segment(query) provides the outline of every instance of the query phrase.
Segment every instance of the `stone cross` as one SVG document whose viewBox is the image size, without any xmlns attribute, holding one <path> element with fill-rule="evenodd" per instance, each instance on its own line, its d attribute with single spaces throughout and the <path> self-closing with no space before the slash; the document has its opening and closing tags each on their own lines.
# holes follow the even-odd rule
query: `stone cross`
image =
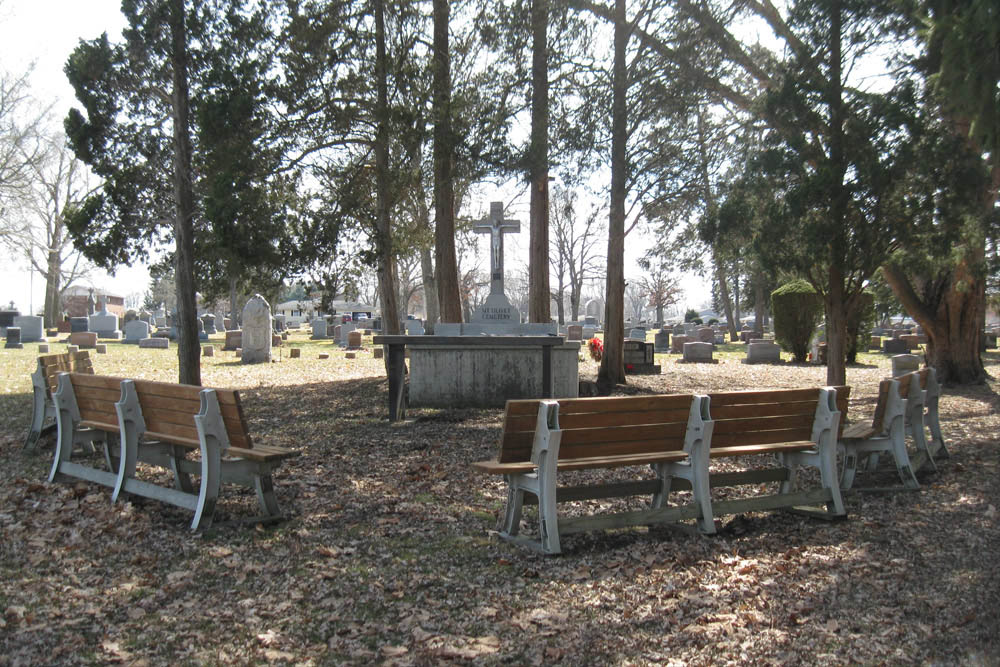
<svg viewBox="0 0 1000 667">
<path fill-rule="evenodd" d="M 478 233 L 491 233 L 491 285 L 490 294 L 503 294 L 503 233 L 518 233 L 520 229 L 520 222 L 516 220 L 503 220 L 503 202 L 491 202 L 489 218 L 473 225 L 473 230 Z"/>
</svg>

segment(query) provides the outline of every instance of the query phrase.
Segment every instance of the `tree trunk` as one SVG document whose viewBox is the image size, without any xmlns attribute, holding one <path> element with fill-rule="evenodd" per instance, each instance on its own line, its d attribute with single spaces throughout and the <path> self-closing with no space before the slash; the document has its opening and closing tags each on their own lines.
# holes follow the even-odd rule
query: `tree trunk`
<svg viewBox="0 0 1000 667">
<path fill-rule="evenodd" d="M 582 283 L 578 283 L 574 281 L 570 286 L 570 301 L 571 321 L 575 322 L 579 321 L 580 305 L 582 289 Z"/>
<path fill-rule="evenodd" d="M 922 326 L 928 338 L 926 364 L 935 368 L 940 381 L 949 385 L 981 383 L 986 376 L 980 353 L 980 311 L 985 305 L 985 284 L 970 268 L 969 251 L 967 247 L 965 257 L 941 279 L 928 283 L 924 290 L 923 299 L 915 290 L 913 284 L 900 268 L 894 265 L 882 266 L 882 274 L 909 315 Z"/>
<path fill-rule="evenodd" d="M 434 35 L 433 110 L 434 122 L 433 137 L 435 231 L 435 261 L 440 322 L 457 323 L 462 321 L 462 307 L 460 295 L 455 243 L 454 149 L 451 122 L 450 97 L 451 93 L 449 39 L 449 19 L 450 13 L 448 0 L 433 0 Z"/>
<path fill-rule="evenodd" d="M 827 329 L 827 386 L 839 386 L 846 385 L 846 366 L 845 362 L 847 330 L 846 304 L 843 286 L 843 272 L 837 265 L 833 265 L 829 271 L 829 288 L 824 300 Z"/>
<path fill-rule="evenodd" d="M 193 220 L 195 210 L 192 181 L 188 93 L 188 59 L 186 47 L 185 6 L 184 0 L 172 0 L 170 19 L 172 48 L 171 61 L 173 72 L 173 85 L 174 193 L 176 205 L 175 234 L 176 241 L 175 272 L 178 320 L 177 324 L 178 342 L 179 380 L 181 384 L 200 385 L 200 342 L 198 338 L 196 288 L 194 275 Z"/>
<path fill-rule="evenodd" d="M 722 301 L 727 324 L 730 334 L 730 340 L 738 340 L 738 328 L 734 317 L 732 300 L 729 291 L 727 273 L 721 260 L 716 256 L 715 260 L 716 268 L 716 277 L 719 284 L 720 296 Z"/>
<path fill-rule="evenodd" d="M 549 0 L 533 0 L 531 9 L 533 58 L 532 65 L 532 88 L 531 135 L 529 153 L 530 215 L 529 292 L 529 321 L 539 323 L 551 322 L 549 279 L 549 217 L 548 157 L 549 102 L 548 93 L 547 31 L 549 8 Z"/>
<path fill-rule="evenodd" d="M 757 270 L 752 277 L 751 280 L 754 292 L 754 331 L 758 333 L 763 333 L 767 322 L 767 298 L 764 287 L 764 279 L 759 270 Z"/>
<path fill-rule="evenodd" d="M 387 84 L 387 60 L 385 38 L 384 0 L 375 0 L 374 6 L 376 30 L 376 81 L 377 89 L 375 155 L 376 195 L 376 230 L 375 238 L 378 257 L 377 262 L 383 333 L 393 335 L 401 333 L 390 218 L 389 183 L 389 116 Z"/>
<path fill-rule="evenodd" d="M 436 278 L 434 274 L 432 254 L 430 248 L 421 248 L 420 253 L 422 279 L 424 288 L 425 310 L 426 322 L 425 327 L 428 334 L 434 333 L 434 325 L 439 319 L 439 313 L 437 287 Z"/>
<path fill-rule="evenodd" d="M 230 315 L 231 325 L 233 329 L 240 329 L 240 312 L 238 303 L 237 284 L 237 280 L 234 276 L 229 279 L 230 285 L 230 293 L 229 297 L 230 301 Z"/>
<path fill-rule="evenodd" d="M 609 394 L 616 384 L 625 384 L 623 353 L 624 337 L 624 239 L 626 191 L 627 92 L 626 51 L 628 35 L 626 0 L 616 0 L 615 7 L 612 119 L 611 180 L 607 267 L 604 351 L 598 376 L 598 387 L 602 393 Z"/>
<path fill-rule="evenodd" d="M 50 249 L 47 258 L 47 264 L 45 296 L 43 319 L 46 328 L 56 328 L 60 313 L 60 291 L 61 255 L 58 250 Z M 53 240 L 53 248 L 57 247 L 57 241 Z"/>
<path fill-rule="evenodd" d="M 827 321 L 827 384 L 833 386 L 846 385 L 846 359 L 847 295 L 845 291 L 845 275 L 842 267 L 847 255 L 846 218 L 849 195 L 845 185 L 846 169 L 842 72 L 842 53 L 841 49 L 842 23 L 841 0 L 835 0 L 829 5 L 830 27 L 830 82 L 827 101 L 830 112 L 830 144 L 829 166 L 833 179 L 829 214 L 832 219 L 828 261 L 826 300 L 825 305 Z M 814 285 L 819 292 L 821 286 Z"/>
</svg>

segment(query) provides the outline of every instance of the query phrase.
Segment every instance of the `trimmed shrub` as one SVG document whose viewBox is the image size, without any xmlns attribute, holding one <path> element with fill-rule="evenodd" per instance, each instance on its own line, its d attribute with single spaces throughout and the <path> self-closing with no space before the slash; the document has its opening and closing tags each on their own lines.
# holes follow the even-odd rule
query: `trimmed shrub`
<svg viewBox="0 0 1000 667">
<path fill-rule="evenodd" d="M 823 314 L 823 305 L 822 298 L 809 283 L 803 280 L 794 280 L 776 289 L 771 295 L 771 307 L 776 341 L 785 351 L 790 352 L 798 364 L 806 361 L 810 341 Z"/>
</svg>

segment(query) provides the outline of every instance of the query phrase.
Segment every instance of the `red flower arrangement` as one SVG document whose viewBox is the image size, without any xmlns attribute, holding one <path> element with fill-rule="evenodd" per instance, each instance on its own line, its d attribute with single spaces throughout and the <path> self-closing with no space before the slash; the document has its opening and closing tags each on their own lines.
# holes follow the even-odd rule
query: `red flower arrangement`
<svg viewBox="0 0 1000 667">
<path fill-rule="evenodd" d="M 586 343 L 591 357 L 594 361 L 599 362 L 601 361 L 603 354 L 603 343 L 599 338 L 593 337 Z"/>
</svg>

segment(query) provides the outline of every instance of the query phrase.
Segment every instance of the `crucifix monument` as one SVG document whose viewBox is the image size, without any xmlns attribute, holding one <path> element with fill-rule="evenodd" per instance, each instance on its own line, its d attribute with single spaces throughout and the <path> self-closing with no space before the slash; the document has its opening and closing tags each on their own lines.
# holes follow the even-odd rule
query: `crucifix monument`
<svg viewBox="0 0 1000 667">
<path fill-rule="evenodd" d="M 473 225 L 474 232 L 490 234 L 490 244 L 491 286 L 490 293 L 483 305 L 478 308 L 472 316 L 471 321 L 476 322 L 504 324 L 520 324 L 520 315 L 512 305 L 504 293 L 503 270 L 503 234 L 520 232 L 520 221 L 503 219 L 503 202 L 491 202 L 489 218 Z"/>
</svg>

